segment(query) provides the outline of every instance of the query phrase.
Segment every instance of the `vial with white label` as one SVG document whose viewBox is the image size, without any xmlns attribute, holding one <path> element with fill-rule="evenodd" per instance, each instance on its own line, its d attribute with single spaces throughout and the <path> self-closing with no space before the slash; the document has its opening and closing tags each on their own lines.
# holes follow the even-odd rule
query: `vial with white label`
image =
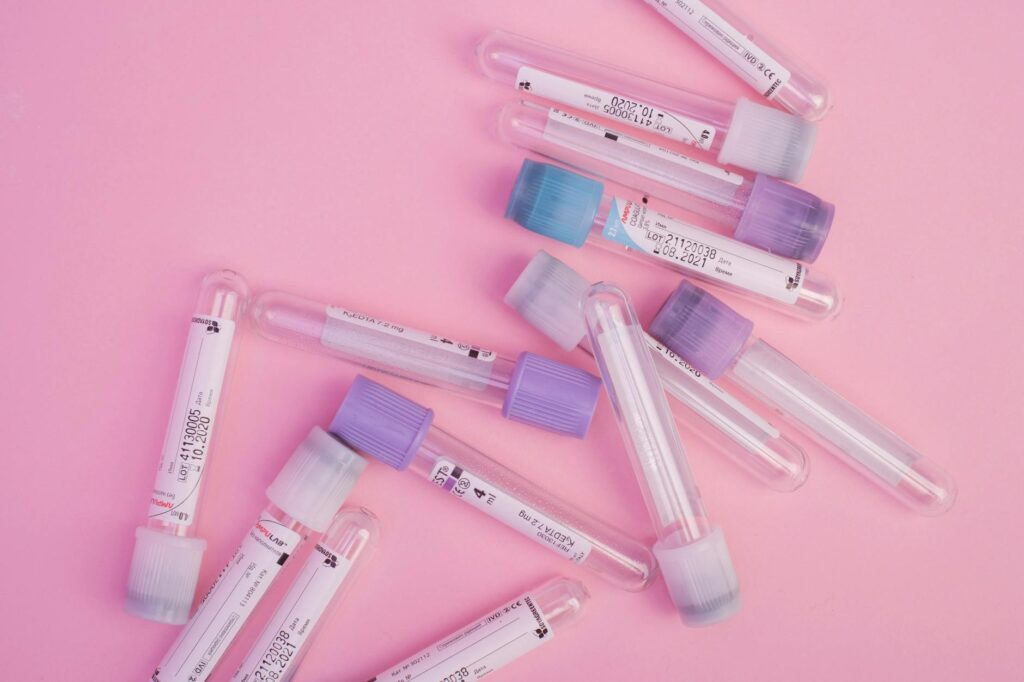
<svg viewBox="0 0 1024 682">
<path fill-rule="evenodd" d="M 643 0 L 763 96 L 791 112 L 808 120 L 818 120 L 828 112 L 832 104 L 829 90 L 821 80 L 800 67 L 761 34 L 717 0 Z"/>
<path fill-rule="evenodd" d="M 196 536 L 196 521 L 202 482 L 208 465 L 226 378 L 234 354 L 236 325 L 242 314 L 249 296 L 249 287 L 242 276 L 229 269 L 204 276 L 195 310 L 191 318 L 184 355 L 149 507 L 147 524 L 136 529 L 136 540 L 129 575 L 125 607 L 130 614 L 156 621 L 175 624 L 186 623 L 193 602 L 206 541 Z"/>
<path fill-rule="evenodd" d="M 351 582 L 355 573 L 364 565 L 378 542 L 379 524 L 375 515 L 363 508 L 340 510 L 308 557 L 261 633 L 231 679 L 237 682 L 255 682 L 263 680 L 287 682 L 293 678 L 314 641 L 322 624 Z"/>
<path fill-rule="evenodd" d="M 271 290 L 254 297 L 252 313 L 256 328 L 265 337 L 289 345 L 330 355 L 363 367 L 420 383 L 447 389 L 499 408 L 505 418 L 582 439 L 587 432 L 600 393 L 599 380 L 592 374 L 528 352 L 522 353 L 514 360 L 475 345 L 458 342 L 445 336 L 421 331 L 377 317 Z"/>
<path fill-rule="evenodd" d="M 807 459 L 802 449 L 726 389 L 711 381 L 702 373 L 652 337 L 645 336 L 664 388 L 685 411 L 675 413 L 681 428 L 702 438 L 773 489 L 783 492 L 794 491 L 805 483 L 808 473 Z M 578 348 L 593 355 L 583 316 L 582 301 L 591 283 L 564 263 L 541 250 L 534 256 L 507 293 L 504 300 L 527 321 L 566 351 Z"/>
<path fill-rule="evenodd" d="M 482 617 L 372 678 L 369 682 L 473 682 L 480 680 L 550 640 L 579 616 L 590 595 L 583 584 L 568 578 L 555 578 L 486 613 Z"/>
<path fill-rule="evenodd" d="M 494 31 L 486 36 L 477 47 L 478 64 L 486 76 L 515 87 L 520 91 L 671 139 L 684 145 L 716 155 L 720 164 L 737 166 L 797 183 L 802 176 L 813 148 L 816 132 L 815 125 L 796 116 L 743 98 L 734 103 L 709 97 L 664 84 L 573 53 L 504 31 Z"/>
<path fill-rule="evenodd" d="M 311 533 L 323 533 L 353 488 L 367 462 L 320 427 L 315 427 L 295 451 L 266 491 L 270 503 L 261 514 L 152 675 L 152 682 L 202 682 L 210 676 L 288 559 Z"/>
<path fill-rule="evenodd" d="M 529 102 L 515 102 L 504 106 L 498 117 L 499 134 L 506 141 L 584 172 L 634 189 L 669 202 L 715 221 L 731 229 L 734 238 L 785 258 L 813 262 L 821 252 L 833 221 L 835 206 L 799 188 L 762 174 L 756 174 L 752 179 L 609 128 L 567 111 L 539 106 Z"/>
<path fill-rule="evenodd" d="M 331 431 L 353 448 L 400 471 L 409 470 L 441 489 L 444 493 L 493 518 L 572 563 L 591 569 L 614 584 L 626 590 L 637 591 L 648 587 L 655 570 L 654 558 L 648 548 L 514 472 L 434 425 L 432 411 L 362 376 L 357 376 L 330 426 Z"/>
<path fill-rule="evenodd" d="M 584 298 L 583 309 L 590 341 L 628 453 L 658 538 L 654 552 L 673 601 L 687 626 L 705 626 L 727 619 L 740 609 L 739 585 L 722 530 L 710 522 L 691 472 L 646 339 L 627 294 L 613 284 L 599 283 L 590 287 Z"/>
<path fill-rule="evenodd" d="M 665 303 L 650 326 L 651 334 L 713 379 L 724 377 L 759 398 L 828 451 L 844 460 L 913 510 L 926 515 L 938 515 L 950 509 L 956 497 L 955 485 L 949 475 L 894 434 L 802 369 L 770 345 L 752 335 L 753 323 L 707 292 L 687 282 L 682 282 Z"/>
<path fill-rule="evenodd" d="M 806 319 L 824 320 L 834 316 L 839 308 L 839 291 L 832 282 L 799 262 L 771 254 L 757 248 L 683 222 L 650 209 L 644 201 L 635 201 L 606 190 L 602 183 L 560 167 L 525 159 L 511 194 L 505 215 L 530 231 L 578 247 L 588 243 L 712 283 L 789 314 Z"/>
</svg>

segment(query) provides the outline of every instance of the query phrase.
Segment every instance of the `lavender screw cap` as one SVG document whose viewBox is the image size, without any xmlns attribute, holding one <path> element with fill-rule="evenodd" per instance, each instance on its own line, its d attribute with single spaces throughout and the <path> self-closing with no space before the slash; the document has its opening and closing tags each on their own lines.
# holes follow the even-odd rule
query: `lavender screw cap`
<svg viewBox="0 0 1024 682">
<path fill-rule="evenodd" d="M 742 349 L 745 342 L 753 330 L 753 323 L 704 290 L 683 280 L 662 306 L 649 327 L 649 333 L 712 380 L 716 379 L 724 372 Z"/>
<path fill-rule="evenodd" d="M 355 379 L 330 426 L 330 431 L 354 448 L 398 470 L 402 470 L 408 467 L 432 423 L 434 412 L 359 374 Z"/>
<path fill-rule="evenodd" d="M 819 256 L 830 230 L 834 215 L 834 206 L 814 195 L 799 188 L 760 174 L 755 177 L 749 199 L 734 234 L 737 240 L 753 245 L 780 256 L 808 262 L 812 262 Z"/>
<path fill-rule="evenodd" d="M 586 372 L 525 351 L 519 357 L 511 377 L 508 392 L 502 410 L 504 417 L 556 432 L 583 438 L 588 430 L 600 392 L 601 384 L 600 379 Z"/>
</svg>

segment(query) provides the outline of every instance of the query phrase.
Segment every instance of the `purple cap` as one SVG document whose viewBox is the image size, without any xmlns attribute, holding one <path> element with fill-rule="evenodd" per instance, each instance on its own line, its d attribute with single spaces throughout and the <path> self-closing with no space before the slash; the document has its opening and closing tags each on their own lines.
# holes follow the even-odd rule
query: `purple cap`
<svg viewBox="0 0 1024 682">
<path fill-rule="evenodd" d="M 588 430 L 600 392 L 601 382 L 599 378 L 582 370 L 525 351 L 519 357 L 510 379 L 510 384 L 502 410 L 505 417 L 556 432 L 583 438 Z"/>
<path fill-rule="evenodd" d="M 753 328 L 753 323 L 733 310 L 726 304 L 702 289 L 684 280 L 664 303 L 649 327 L 649 333 L 712 380 L 718 378 L 729 366 L 742 349 Z"/>
<path fill-rule="evenodd" d="M 819 255 L 823 247 L 834 217 L 834 206 L 809 192 L 759 173 L 755 178 L 746 206 L 734 233 L 736 239 L 781 256 L 812 263 Z"/>
<path fill-rule="evenodd" d="M 330 425 L 329 430 L 353 448 L 398 470 L 402 470 L 409 466 L 432 422 L 433 412 L 377 383 L 358 374 Z"/>
</svg>

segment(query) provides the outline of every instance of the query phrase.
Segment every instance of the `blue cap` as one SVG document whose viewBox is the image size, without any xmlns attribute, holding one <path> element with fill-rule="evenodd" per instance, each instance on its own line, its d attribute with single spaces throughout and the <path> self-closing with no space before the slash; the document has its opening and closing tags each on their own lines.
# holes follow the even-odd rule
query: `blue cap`
<svg viewBox="0 0 1024 682">
<path fill-rule="evenodd" d="M 582 246 L 591 230 L 604 192 L 603 185 L 597 181 L 551 164 L 539 163 L 525 158 L 504 215 L 531 231 L 577 247 Z"/>
</svg>

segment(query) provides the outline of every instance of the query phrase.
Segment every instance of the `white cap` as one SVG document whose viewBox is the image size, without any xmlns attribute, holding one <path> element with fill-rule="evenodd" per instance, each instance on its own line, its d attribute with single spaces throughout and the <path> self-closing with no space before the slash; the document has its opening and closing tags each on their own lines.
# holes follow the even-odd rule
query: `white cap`
<svg viewBox="0 0 1024 682">
<path fill-rule="evenodd" d="M 194 598 L 202 557 L 207 545 L 205 539 L 177 536 L 147 527 L 139 527 L 136 531 L 136 541 L 129 574 L 128 591 L 125 607 L 129 613 L 150 620 L 172 624 L 183 624 L 187 621 Z"/>
<path fill-rule="evenodd" d="M 721 529 L 715 528 L 707 535 L 687 544 L 681 544 L 681 538 L 673 537 L 655 544 L 653 551 L 666 581 L 672 599 L 686 625 L 696 627 L 709 625 L 726 619 L 739 610 L 741 603 L 737 577 Z"/>
<path fill-rule="evenodd" d="M 319 427 L 314 427 L 306 438 L 299 446 L 266 491 L 269 500 L 287 514 L 316 532 L 324 532 L 353 488 L 367 462 L 352 450 Z"/>
<path fill-rule="evenodd" d="M 517 310 L 526 321 L 550 338 L 564 350 L 569 351 L 576 347 L 586 337 L 586 328 L 581 305 L 583 297 L 590 285 L 583 277 L 562 262 L 542 250 L 534 256 L 504 297 L 505 303 Z"/>
<path fill-rule="evenodd" d="M 731 123 L 718 158 L 719 163 L 734 165 L 792 182 L 797 182 L 801 179 L 813 148 L 817 130 L 814 124 L 794 115 L 741 98 L 737 102 Z"/>
</svg>

